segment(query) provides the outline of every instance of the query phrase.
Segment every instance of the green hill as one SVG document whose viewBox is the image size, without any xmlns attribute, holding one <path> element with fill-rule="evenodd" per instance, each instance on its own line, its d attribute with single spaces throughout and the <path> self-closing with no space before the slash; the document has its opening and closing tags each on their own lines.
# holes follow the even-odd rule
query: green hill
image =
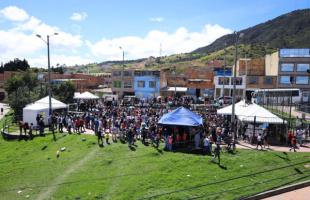
<svg viewBox="0 0 310 200">
<path fill-rule="evenodd" d="M 240 40 L 240 44 L 262 45 L 268 48 L 295 48 L 310 47 L 310 9 L 305 9 L 303 10 L 297 10 L 280 16 L 274 19 L 268 21 L 246 29 L 238 31 L 240 33 L 244 33 L 244 35 Z M 211 44 L 207 46 L 199 48 L 192 53 L 196 53 L 205 54 L 220 50 L 226 47 L 230 46 L 234 44 L 234 34 L 229 34 L 219 38 Z"/>
</svg>

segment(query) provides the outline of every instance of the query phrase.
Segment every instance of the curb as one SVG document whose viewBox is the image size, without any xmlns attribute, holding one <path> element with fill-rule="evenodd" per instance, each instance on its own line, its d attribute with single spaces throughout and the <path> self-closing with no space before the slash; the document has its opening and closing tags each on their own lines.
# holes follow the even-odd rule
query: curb
<svg viewBox="0 0 310 200">
<path fill-rule="evenodd" d="M 266 191 L 249 197 L 239 198 L 242 200 L 257 200 L 270 197 L 281 194 L 295 190 L 310 186 L 310 180 L 306 181 L 298 183 L 291 185 L 285 186 L 271 190 Z"/>
</svg>

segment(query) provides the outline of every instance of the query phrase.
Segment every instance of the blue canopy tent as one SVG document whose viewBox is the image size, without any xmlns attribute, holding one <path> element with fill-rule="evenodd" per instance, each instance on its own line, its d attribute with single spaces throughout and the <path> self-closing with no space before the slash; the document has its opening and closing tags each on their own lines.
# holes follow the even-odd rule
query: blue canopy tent
<svg viewBox="0 0 310 200">
<path fill-rule="evenodd" d="M 183 107 L 180 107 L 162 116 L 157 124 L 166 125 L 186 126 L 196 126 L 203 125 L 203 121 L 202 117 L 191 111 Z"/>
</svg>

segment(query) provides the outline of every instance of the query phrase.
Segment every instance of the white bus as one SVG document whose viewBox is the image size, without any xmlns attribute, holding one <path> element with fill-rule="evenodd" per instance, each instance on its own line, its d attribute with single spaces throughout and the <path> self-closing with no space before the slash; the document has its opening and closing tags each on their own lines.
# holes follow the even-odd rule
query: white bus
<svg viewBox="0 0 310 200">
<path fill-rule="evenodd" d="M 290 100 L 292 97 L 292 103 L 298 103 L 304 101 L 301 90 L 299 89 L 259 89 L 255 90 L 252 96 L 253 97 L 255 102 L 259 104 L 283 104 L 288 105 L 290 104 Z"/>
</svg>

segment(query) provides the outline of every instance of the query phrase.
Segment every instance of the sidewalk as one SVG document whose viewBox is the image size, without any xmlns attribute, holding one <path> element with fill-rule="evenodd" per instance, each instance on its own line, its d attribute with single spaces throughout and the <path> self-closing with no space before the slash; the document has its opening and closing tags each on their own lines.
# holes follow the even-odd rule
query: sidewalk
<svg viewBox="0 0 310 200">
<path fill-rule="evenodd" d="M 264 148 L 264 150 L 271 151 L 288 152 L 290 152 L 289 149 L 291 148 L 284 146 L 271 146 L 270 144 L 269 148 Z M 247 143 L 243 141 L 239 141 L 238 140 L 239 144 L 237 144 L 237 148 L 246 149 L 252 149 L 256 150 L 256 145 L 254 145 Z M 297 149 L 296 148 L 296 152 L 310 152 L 310 144 L 305 144 Z M 257 148 L 260 149 L 260 148 L 261 147 Z"/>
<path fill-rule="evenodd" d="M 263 200 L 308 200 L 309 198 L 310 191 L 310 187 L 306 187 L 304 188 L 303 188 L 296 190 L 285 193 L 271 197 L 266 198 Z"/>
</svg>

